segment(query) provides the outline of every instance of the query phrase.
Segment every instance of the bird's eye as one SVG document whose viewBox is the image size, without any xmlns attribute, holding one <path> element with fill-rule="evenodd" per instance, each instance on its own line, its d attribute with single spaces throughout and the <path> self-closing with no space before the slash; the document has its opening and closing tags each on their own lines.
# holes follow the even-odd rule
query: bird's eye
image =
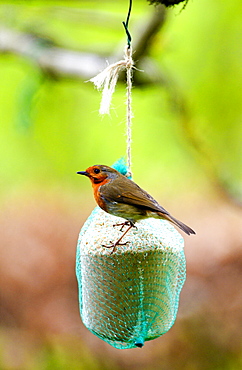
<svg viewBox="0 0 242 370">
<path fill-rule="evenodd" d="M 94 170 L 95 175 L 96 174 L 100 173 L 100 169 L 96 168 Z"/>
</svg>

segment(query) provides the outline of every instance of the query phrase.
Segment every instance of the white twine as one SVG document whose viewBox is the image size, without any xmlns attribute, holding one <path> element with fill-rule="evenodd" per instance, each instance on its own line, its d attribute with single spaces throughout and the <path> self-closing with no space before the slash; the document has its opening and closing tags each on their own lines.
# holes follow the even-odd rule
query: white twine
<svg viewBox="0 0 242 370">
<path fill-rule="evenodd" d="M 126 100 L 127 107 L 126 114 L 127 126 L 126 130 L 127 138 L 127 161 L 128 171 L 127 176 L 131 176 L 131 150 L 132 134 L 131 130 L 132 118 L 131 98 L 132 82 L 132 70 L 134 67 L 134 63 L 132 57 L 132 50 L 131 46 L 126 46 L 125 50 L 124 59 L 112 64 L 107 67 L 101 72 L 96 76 L 89 80 L 94 83 L 94 84 L 98 90 L 102 90 L 102 97 L 99 112 L 101 114 L 109 114 L 112 97 L 115 90 L 116 85 L 120 71 L 125 70 L 126 68 L 127 78 L 127 102 Z"/>
<path fill-rule="evenodd" d="M 127 104 L 126 117 L 126 121 L 127 129 L 126 127 L 127 145 L 127 164 L 128 170 L 126 175 L 127 177 L 131 176 L 132 178 L 131 165 L 131 150 L 132 136 L 132 132 L 131 128 L 133 115 L 132 112 L 132 97 L 131 93 L 132 87 L 132 70 L 133 66 L 132 53 L 131 46 L 129 49 L 127 46 L 127 54 L 130 61 L 129 65 L 126 66 L 127 70 Z"/>
</svg>

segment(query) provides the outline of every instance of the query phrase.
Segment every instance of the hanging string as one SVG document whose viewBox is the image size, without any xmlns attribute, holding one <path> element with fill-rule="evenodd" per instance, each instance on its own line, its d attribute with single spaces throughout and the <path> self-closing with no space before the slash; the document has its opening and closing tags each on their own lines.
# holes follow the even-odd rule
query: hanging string
<svg viewBox="0 0 242 370">
<path fill-rule="evenodd" d="M 112 97 L 118 80 L 119 74 L 121 71 L 126 70 L 127 86 L 127 100 L 126 121 L 127 125 L 126 129 L 127 143 L 127 165 L 128 169 L 127 176 L 132 176 L 131 171 L 131 152 L 132 132 L 131 128 L 132 122 L 132 110 L 131 105 L 132 101 L 131 97 L 132 85 L 132 70 L 134 67 L 134 63 L 132 57 L 131 36 L 128 29 L 128 25 L 132 7 L 132 0 L 130 0 L 128 13 L 127 17 L 126 22 L 122 22 L 124 26 L 127 37 L 127 45 L 124 51 L 124 59 L 112 64 L 107 66 L 104 70 L 90 80 L 95 85 L 98 90 L 102 90 L 102 97 L 99 112 L 101 114 L 109 114 Z"/>
<path fill-rule="evenodd" d="M 127 143 L 127 171 L 128 169 L 126 176 L 128 177 L 132 177 L 131 166 L 131 151 L 132 135 L 132 131 L 131 127 L 132 123 L 132 98 L 131 94 L 132 88 L 132 72 L 133 64 L 132 55 L 131 40 L 131 36 L 128 29 L 128 25 L 132 7 L 132 0 L 130 0 L 128 13 L 127 15 L 126 22 L 123 22 L 124 27 L 127 35 L 127 54 L 129 62 L 129 63 L 126 68 L 127 68 L 127 102 L 126 121 L 127 127 L 126 131 Z"/>
<path fill-rule="evenodd" d="M 132 177 L 131 166 L 132 162 L 131 161 L 131 153 L 132 133 L 132 127 L 131 129 L 132 124 L 132 120 L 133 116 L 132 111 L 132 97 L 131 93 L 132 89 L 132 69 L 133 65 L 132 56 L 132 50 L 131 46 L 128 46 L 127 49 L 128 59 L 129 57 L 130 61 L 129 65 L 127 65 L 127 101 L 126 120 L 126 124 L 127 150 L 127 166 L 128 170 L 127 173 L 127 177 Z"/>
</svg>

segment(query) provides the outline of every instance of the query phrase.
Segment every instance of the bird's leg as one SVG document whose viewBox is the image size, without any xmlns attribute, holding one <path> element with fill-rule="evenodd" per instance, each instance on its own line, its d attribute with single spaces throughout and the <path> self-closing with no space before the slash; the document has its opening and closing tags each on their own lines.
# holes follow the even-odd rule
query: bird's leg
<svg viewBox="0 0 242 370">
<path fill-rule="evenodd" d="M 123 238 L 132 227 L 136 227 L 131 221 L 127 221 L 122 224 L 122 229 L 124 225 L 129 225 L 129 227 L 127 229 L 116 242 L 111 244 L 110 246 L 102 245 L 103 247 L 108 248 L 113 248 L 111 252 L 112 255 L 116 250 L 118 245 L 125 245 L 129 242 L 121 243 L 120 243 Z M 117 226 L 119 225 L 114 225 Z"/>
<path fill-rule="evenodd" d="M 121 226 L 120 231 L 123 231 L 124 226 L 130 226 L 131 222 L 129 221 L 125 221 L 125 222 L 114 224 L 113 227 L 120 226 Z M 133 225 L 134 227 L 134 224 Z"/>
</svg>

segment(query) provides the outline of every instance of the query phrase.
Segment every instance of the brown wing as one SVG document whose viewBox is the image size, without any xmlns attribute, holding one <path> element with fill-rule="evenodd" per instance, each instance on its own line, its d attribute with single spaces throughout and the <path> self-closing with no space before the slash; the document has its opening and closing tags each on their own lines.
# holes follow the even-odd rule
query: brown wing
<svg viewBox="0 0 242 370">
<path fill-rule="evenodd" d="M 133 205 L 138 207 L 147 209 L 153 211 L 161 212 L 169 216 L 169 213 L 164 208 L 160 206 L 156 200 L 145 191 L 139 187 L 136 183 L 122 175 L 122 179 L 118 178 L 119 179 L 114 179 L 106 185 L 102 185 L 99 190 L 102 197 L 103 198 L 108 201 Z"/>
</svg>

